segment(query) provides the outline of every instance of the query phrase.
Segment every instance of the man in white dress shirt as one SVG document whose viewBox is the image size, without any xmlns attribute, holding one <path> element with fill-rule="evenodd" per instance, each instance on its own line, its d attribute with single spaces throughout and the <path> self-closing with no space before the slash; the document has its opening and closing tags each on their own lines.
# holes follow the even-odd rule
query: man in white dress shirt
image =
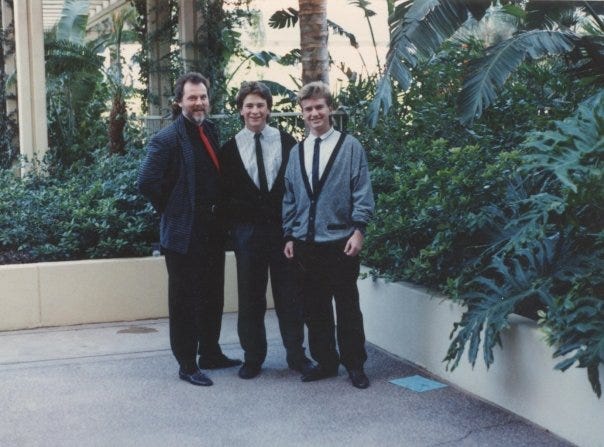
<svg viewBox="0 0 604 447">
<path fill-rule="evenodd" d="M 293 293 L 290 266 L 282 251 L 283 241 L 281 222 L 281 210 L 284 187 L 283 178 L 290 150 L 296 141 L 292 136 L 267 124 L 272 106 L 272 96 L 267 86 L 260 82 L 243 82 L 237 97 L 237 106 L 245 126 L 221 148 L 221 165 L 227 215 L 230 226 L 237 263 L 239 313 L 238 318 L 238 333 L 241 345 L 245 353 L 245 361 L 239 371 L 239 377 L 250 380 L 259 374 L 267 353 L 267 345 L 264 318 L 266 310 L 266 293 L 269 270 L 276 313 L 289 367 L 303 373 L 313 366 L 312 362 L 307 358 L 303 347 L 304 335 L 301 303 Z"/>
</svg>

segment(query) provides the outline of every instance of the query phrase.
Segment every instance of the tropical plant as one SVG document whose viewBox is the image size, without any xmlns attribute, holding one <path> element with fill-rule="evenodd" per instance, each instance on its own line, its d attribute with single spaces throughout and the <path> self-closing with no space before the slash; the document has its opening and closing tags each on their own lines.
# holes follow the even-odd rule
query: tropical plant
<svg viewBox="0 0 604 447">
<path fill-rule="evenodd" d="M 73 3 L 66 3 L 61 21 L 55 30 L 45 34 L 45 48 L 47 99 L 47 109 L 50 153 L 58 160 L 68 164 L 82 157 L 87 158 L 91 149 L 88 139 L 90 129 L 86 127 L 100 121 L 104 107 L 98 107 L 105 97 L 102 87 L 103 75 L 103 57 L 99 55 L 97 49 L 93 44 L 79 41 L 80 30 L 70 28 L 74 23 L 82 27 L 82 17 L 76 9 L 70 7 Z M 87 18 L 88 10 L 83 17 Z M 70 35 L 67 30 L 73 31 Z M 59 41 L 58 36 L 63 36 Z"/>
<path fill-rule="evenodd" d="M 474 364 L 481 344 L 487 367 L 494 361 L 493 348 L 501 343 L 500 333 L 509 326 L 508 316 L 529 300 L 539 301 L 543 308 L 539 323 L 546 331 L 548 340 L 555 348 L 554 357 L 564 357 L 555 367 L 564 371 L 574 364 L 587 369 L 588 377 L 595 392 L 600 397 L 599 365 L 604 362 L 604 232 L 604 211 L 601 206 L 604 200 L 604 92 L 600 91 L 580 105 L 575 114 L 565 120 L 555 122 L 555 129 L 531 133 L 523 147 L 527 152 L 519 171 L 524 183 L 518 183 L 505 205 L 485 207 L 482 212 L 484 230 L 493 234 L 482 253 L 475 259 L 473 273 L 459 278 L 457 299 L 467 308 L 460 322 L 454 324 L 453 339 L 446 357 L 452 369 L 456 367 L 467 345 L 469 361 Z"/>
<path fill-rule="evenodd" d="M 464 63 L 481 51 L 479 42 L 471 41 L 466 46 L 452 41 L 444 44 L 432 59 L 420 61 L 415 71 L 421 82 L 414 82 L 408 91 L 396 97 L 389 114 L 381 118 L 374 128 L 367 128 L 360 116 L 369 109 L 375 85 L 373 81 L 352 83 L 339 99 L 351 115 L 349 131 L 359 138 L 367 149 L 377 206 L 375 218 L 368 230 L 363 262 L 373 268 L 373 274 L 396 280 L 406 280 L 440 289 L 468 308 L 467 314 L 456 326 L 450 352 L 461 355 L 448 359 L 452 368 L 465 352 L 474 355 L 476 346 L 486 341 L 496 343 L 507 326 L 510 311 L 537 318 L 537 308 L 559 316 L 556 328 L 585 317 L 583 329 L 598 324 L 598 317 L 588 322 L 586 315 L 593 313 L 594 308 L 562 319 L 569 311 L 557 308 L 560 298 L 547 305 L 539 298 L 545 276 L 580 252 L 584 239 L 574 239 L 584 232 L 599 235 L 602 216 L 592 214 L 603 198 L 595 190 L 596 181 L 577 184 L 577 194 L 552 178 L 554 170 L 574 180 L 574 167 L 568 174 L 563 168 L 574 156 L 555 152 L 538 162 L 549 166 L 548 171 L 532 166 L 528 172 L 520 168 L 530 162 L 534 151 L 523 143 L 530 131 L 551 131 L 553 120 L 561 121 L 571 115 L 579 102 L 596 92 L 598 87 L 575 80 L 564 61 L 556 58 L 525 64 L 514 71 L 493 104 L 470 130 L 456 120 L 456 99 L 462 80 Z M 591 116 L 592 128 L 580 125 L 575 133 L 591 135 L 582 147 L 597 146 L 598 123 L 601 118 Z M 601 161 L 588 155 L 580 164 L 600 169 Z M 600 268 L 592 257 L 592 272 L 586 275 L 591 282 Z M 562 225 L 561 236 L 551 238 L 554 225 Z M 577 336 L 578 329 L 566 327 L 565 337 Z M 489 324 L 489 331 L 481 333 L 480 323 Z M 486 349 L 487 360 L 493 362 L 493 351 Z M 575 223 L 577 227 L 565 228 L 561 222 Z M 559 329 L 551 329 L 557 338 L 562 336 Z M 564 295 L 568 309 L 572 299 Z M 575 195 L 583 198 L 581 203 L 575 202 Z M 561 160 L 557 169 L 553 167 L 557 159 Z M 591 210 L 591 218 L 581 212 Z M 594 299 L 603 294 L 596 290 Z M 588 245 L 594 246 L 595 236 Z"/>
<path fill-rule="evenodd" d="M 134 8 L 127 8 L 113 14 L 108 31 L 101 30 L 98 39 L 86 40 L 86 32 L 89 9 L 89 0 L 70 0 L 65 2 L 60 20 L 54 30 L 46 34 L 45 41 L 47 84 L 47 102 L 49 126 L 49 143 L 51 156 L 55 161 L 68 165 L 80 159 L 92 161 L 92 151 L 107 140 L 110 153 L 123 154 L 125 145 L 124 130 L 126 123 L 126 109 L 125 100 L 131 89 L 125 86 L 122 74 L 123 59 L 121 55 L 121 44 L 135 40 L 133 32 L 128 29 L 128 24 L 135 20 Z M 104 58 L 102 54 L 109 47 L 110 63 L 108 70 L 104 68 Z M 103 124 L 107 103 L 111 104 L 108 126 Z"/>
<path fill-rule="evenodd" d="M 503 11 L 525 20 L 513 36 L 486 49 L 484 56 L 471 61 L 458 99 L 459 117 L 463 124 L 470 124 L 495 100 L 497 93 L 509 76 L 524 60 L 562 54 L 568 55 L 569 64 L 579 75 L 594 75 L 604 81 L 604 26 L 598 15 L 602 10 L 601 3 L 588 1 L 580 2 L 584 10 L 591 15 L 593 22 L 581 32 L 557 23 L 555 28 L 543 28 L 551 24 L 543 19 L 548 17 L 545 13 L 550 6 L 544 2 L 518 2 L 504 1 Z M 464 26 L 470 17 L 480 21 L 491 6 L 498 6 L 499 2 L 488 0 L 402 0 L 397 3 L 389 20 L 391 40 L 383 76 L 378 84 L 370 115 L 372 125 L 376 124 L 381 110 L 387 113 L 392 104 L 392 79 L 396 80 L 403 90 L 408 89 L 414 79 L 413 70 L 421 60 L 432 57 L 442 44 Z M 577 2 L 561 2 L 568 9 L 576 10 Z M 540 22 L 535 17 L 542 17 Z"/>
<path fill-rule="evenodd" d="M 127 114 L 126 99 L 131 89 L 124 84 L 123 67 L 122 44 L 128 42 L 136 41 L 136 33 L 131 29 L 137 18 L 136 11 L 132 6 L 113 13 L 110 22 L 110 32 L 101 36 L 96 42 L 98 48 L 106 47 L 110 48 L 110 66 L 107 72 L 108 84 L 112 93 L 111 108 L 109 116 L 109 153 L 114 154 L 125 154 L 125 147 L 124 130 L 126 126 Z"/>
</svg>

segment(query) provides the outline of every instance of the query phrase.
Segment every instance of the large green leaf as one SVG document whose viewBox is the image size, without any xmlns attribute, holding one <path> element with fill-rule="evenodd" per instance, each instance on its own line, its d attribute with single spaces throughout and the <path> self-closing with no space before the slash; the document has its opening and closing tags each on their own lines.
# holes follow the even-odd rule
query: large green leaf
<svg viewBox="0 0 604 447">
<path fill-rule="evenodd" d="M 56 39 L 68 41 L 75 43 L 83 44 L 86 32 L 90 4 L 90 0 L 65 0 L 61 14 L 61 16 L 56 29 Z"/>
<path fill-rule="evenodd" d="M 471 62 L 470 71 L 464 82 L 458 101 L 460 121 L 465 124 L 471 124 L 473 120 L 481 115 L 484 109 L 493 103 L 497 95 L 497 91 L 505 82 L 513 71 L 527 58 L 536 59 L 545 56 L 551 56 L 572 51 L 575 46 L 575 37 L 567 32 L 543 30 L 534 30 L 519 34 L 488 49 L 485 56 Z"/>
<path fill-rule="evenodd" d="M 589 98 L 580 105 L 574 115 L 563 120 L 555 122 L 555 129 L 530 133 L 524 146 L 532 151 L 524 156 L 525 163 L 522 169 L 526 172 L 535 171 L 544 171 L 553 174 L 562 184 L 576 193 L 578 189 L 576 178 L 592 177 L 600 180 L 604 175 L 600 162 L 604 155 L 604 92 L 600 92 Z"/>
<path fill-rule="evenodd" d="M 389 18 L 390 36 L 390 44 L 383 77 L 379 82 L 383 87 L 393 79 L 399 83 L 402 88 L 406 90 L 410 85 L 412 78 L 411 70 L 416 66 L 420 59 L 432 56 L 444 41 L 452 36 L 466 21 L 470 15 L 481 17 L 491 4 L 491 0 L 403 0 L 396 3 L 393 15 Z M 391 92 L 391 87 L 378 90 L 370 108 L 370 121 L 373 126 L 377 121 L 380 110 L 387 114 L 391 99 L 384 96 L 385 92 Z"/>
<path fill-rule="evenodd" d="M 451 336 L 452 340 L 445 359 L 451 369 L 456 369 L 468 344 L 468 360 L 474 366 L 477 359 L 480 346 L 482 343 L 484 364 L 488 367 L 494 362 L 494 347 L 501 344 L 500 333 L 509 327 L 508 317 L 527 299 L 537 299 L 546 305 L 550 299 L 549 290 L 558 269 L 568 250 L 557 236 L 534 241 L 519 250 L 512 256 L 500 255 L 494 256 L 485 270 L 466 284 L 460 298 L 467 307 L 460 322 L 455 323 Z"/>
</svg>

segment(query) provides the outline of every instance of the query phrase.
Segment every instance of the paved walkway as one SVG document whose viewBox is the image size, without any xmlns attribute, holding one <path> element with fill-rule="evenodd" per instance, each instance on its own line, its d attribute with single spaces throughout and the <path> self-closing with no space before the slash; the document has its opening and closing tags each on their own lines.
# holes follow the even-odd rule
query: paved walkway
<svg viewBox="0 0 604 447">
<path fill-rule="evenodd" d="M 366 391 L 351 387 L 343 367 L 337 377 L 313 383 L 301 383 L 298 374 L 287 369 L 273 311 L 267 318 L 269 341 L 269 356 L 260 377 L 247 381 L 237 378 L 237 368 L 210 372 L 214 387 L 195 387 L 178 379 L 176 365 L 169 349 L 167 320 L 157 320 L 51 328 L 0 333 L 0 446 L 89 447 L 154 446 L 347 446 L 566 446 L 570 444 L 508 412 L 486 403 L 451 386 L 419 393 L 393 384 L 389 380 L 416 375 L 428 377 L 425 372 L 372 346 L 368 346 L 369 358 L 365 368 L 373 384 Z M 224 318 L 222 345 L 228 356 L 242 357 L 236 334 L 236 314 L 227 314 Z"/>
</svg>

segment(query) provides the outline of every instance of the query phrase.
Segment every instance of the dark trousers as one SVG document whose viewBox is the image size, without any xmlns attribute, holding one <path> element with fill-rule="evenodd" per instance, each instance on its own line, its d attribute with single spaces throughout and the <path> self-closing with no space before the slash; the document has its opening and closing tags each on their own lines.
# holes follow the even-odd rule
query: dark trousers
<svg viewBox="0 0 604 447">
<path fill-rule="evenodd" d="M 290 265 L 283 253 L 283 241 L 280 224 L 260 223 L 258 224 L 238 224 L 233 227 L 233 241 L 237 264 L 238 292 L 238 333 L 241 345 L 245 353 L 245 362 L 260 366 L 264 362 L 267 352 L 267 344 L 264 320 L 267 305 L 266 294 L 269 270 L 273 297 L 281 335 L 287 354 L 287 362 L 291 365 L 301 362 L 304 358 L 304 327 L 301 303 L 294 294 Z"/>
<path fill-rule="evenodd" d="M 163 248 L 169 277 L 169 318 L 170 340 L 172 351 L 181 368 L 189 371 L 195 368 L 197 353 L 204 357 L 215 357 L 222 353 L 219 342 L 224 301 L 224 237 L 221 232 L 209 232 L 193 234 L 189 250 L 185 255 Z"/>
<path fill-rule="evenodd" d="M 305 320 L 308 327 L 310 353 L 315 360 L 326 369 L 334 369 L 340 362 L 349 370 L 362 368 L 367 358 L 362 314 L 360 309 L 357 283 L 360 267 L 360 258 L 347 256 L 343 251 L 346 241 L 320 244 L 311 244 L 295 241 L 294 250 L 295 264 L 297 268 L 297 285 L 302 294 Z M 337 339 L 339 354 L 336 348 L 334 317 L 332 300 L 335 301 L 337 320 Z"/>
</svg>

